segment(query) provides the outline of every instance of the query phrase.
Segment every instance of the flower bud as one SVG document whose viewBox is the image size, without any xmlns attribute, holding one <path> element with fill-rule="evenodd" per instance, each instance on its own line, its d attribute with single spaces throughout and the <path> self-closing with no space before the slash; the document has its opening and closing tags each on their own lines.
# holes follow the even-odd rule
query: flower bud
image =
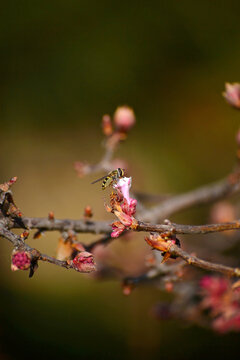
<svg viewBox="0 0 240 360">
<path fill-rule="evenodd" d="M 122 106 L 117 108 L 114 114 L 114 122 L 118 130 L 125 132 L 127 132 L 134 126 L 136 119 L 135 120 L 135 115 L 133 109 L 127 106 Z"/>
<path fill-rule="evenodd" d="M 170 293 L 173 291 L 173 287 L 174 287 L 172 282 L 171 281 L 167 281 L 165 284 L 165 290 Z"/>
<path fill-rule="evenodd" d="M 124 281 L 122 285 L 123 295 L 127 296 L 130 295 L 134 287 L 134 284 L 133 283 L 129 283 L 126 281 Z"/>
<path fill-rule="evenodd" d="M 111 117 L 107 114 L 102 117 L 102 126 L 103 132 L 105 136 L 110 136 L 113 132 L 112 123 L 111 121 Z"/>
<path fill-rule="evenodd" d="M 93 215 L 92 209 L 91 206 L 88 205 L 88 207 L 87 205 L 84 209 L 84 218 L 85 220 L 90 219 Z"/>
<path fill-rule="evenodd" d="M 225 280 L 227 279 L 221 277 L 213 276 L 205 275 L 207 276 L 202 277 L 200 281 L 200 287 L 211 294 L 215 296 L 220 296 L 225 292 L 226 292 L 229 285 L 228 280 Z"/>
<path fill-rule="evenodd" d="M 93 259 L 93 255 L 91 253 L 84 251 L 83 252 L 79 252 L 76 256 L 71 262 L 70 264 L 72 265 L 75 270 L 80 272 L 87 273 L 92 272 L 96 270 L 96 267 Z"/>
<path fill-rule="evenodd" d="M 137 200 L 135 199 L 130 198 L 129 201 L 129 202 L 128 204 L 125 198 L 123 202 L 121 205 L 122 211 L 131 216 L 133 216 L 135 214 L 136 210 Z"/>
<path fill-rule="evenodd" d="M 237 109 L 240 109 L 240 85 L 239 83 L 235 83 L 231 84 L 230 83 L 226 83 L 225 86 L 226 90 L 223 94 L 224 97 L 228 103 L 232 106 Z"/>
<path fill-rule="evenodd" d="M 12 259 L 11 270 L 13 271 L 22 270 L 26 270 L 30 268 L 31 262 L 31 255 L 29 252 L 23 251 L 14 250 L 12 254 Z"/>
<path fill-rule="evenodd" d="M 116 238 L 125 230 L 125 226 L 119 221 L 117 221 L 111 224 L 112 228 L 111 238 L 112 236 L 112 238 Z"/>
<path fill-rule="evenodd" d="M 48 219 L 49 221 L 53 221 L 55 218 L 53 210 L 52 212 L 51 210 L 48 214 Z"/>
</svg>

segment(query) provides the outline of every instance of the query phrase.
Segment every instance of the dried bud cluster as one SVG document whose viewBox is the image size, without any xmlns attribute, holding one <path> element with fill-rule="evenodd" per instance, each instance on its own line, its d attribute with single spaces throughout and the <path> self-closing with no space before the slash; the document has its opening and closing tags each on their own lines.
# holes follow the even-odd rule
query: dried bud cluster
<svg viewBox="0 0 240 360">
<path fill-rule="evenodd" d="M 170 254 L 170 249 L 172 245 L 176 245 L 180 248 L 180 242 L 178 238 L 176 238 L 176 236 L 172 234 L 171 235 L 167 234 L 150 233 L 149 237 L 145 237 L 145 241 L 154 249 L 158 250 L 162 252 L 163 257 L 162 264 L 170 258 L 176 258 L 175 256 Z"/>
<path fill-rule="evenodd" d="M 112 223 L 112 228 L 113 230 L 111 234 L 112 237 L 118 237 L 122 232 L 130 227 L 136 226 L 137 222 L 134 216 L 136 210 L 137 200 L 130 198 L 129 192 L 131 185 L 131 178 L 125 177 L 118 180 L 117 182 L 113 187 L 117 190 L 117 194 L 112 193 L 110 199 L 110 206 L 111 207 L 107 206 L 107 211 L 114 213 L 116 217 L 120 220 Z"/>
<path fill-rule="evenodd" d="M 21 212 L 15 204 L 12 195 L 10 191 L 10 187 L 17 181 L 17 177 L 12 177 L 9 181 L 2 184 L 0 184 L 0 196 L 1 212 L 5 215 L 3 216 L 8 216 L 16 218 L 18 217 L 19 224 L 21 224 L 24 228 L 24 224 L 21 221 L 20 217 L 23 216 Z"/>
</svg>

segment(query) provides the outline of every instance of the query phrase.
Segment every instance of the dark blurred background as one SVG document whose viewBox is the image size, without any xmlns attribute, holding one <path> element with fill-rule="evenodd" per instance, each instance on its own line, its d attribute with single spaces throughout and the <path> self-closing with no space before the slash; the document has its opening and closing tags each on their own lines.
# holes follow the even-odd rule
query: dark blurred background
<svg viewBox="0 0 240 360">
<path fill-rule="evenodd" d="M 0 3 L 0 82 L 1 182 L 18 175 L 18 183 L 13 187 L 15 201 L 26 216 L 46 216 L 51 209 L 59 218 L 81 218 L 85 204 L 92 204 L 96 219 L 112 219 L 104 211 L 102 194 L 97 187 L 91 188 L 92 176 L 82 179 L 77 178 L 73 168 L 74 160 L 98 161 L 102 150 L 101 116 L 106 113 L 112 114 L 118 105 L 129 104 L 136 111 L 137 125 L 117 154 L 129 162 L 134 189 L 154 193 L 177 193 L 220 178 L 231 170 L 235 159 L 235 135 L 239 125 L 239 114 L 227 105 L 221 95 L 225 82 L 239 81 L 240 41 L 240 1 L 176 1 L 122 2 L 104 1 L 10 1 Z M 98 282 L 84 275 L 43 264 L 31 280 L 25 272 L 11 273 L 10 268 L 11 246 L 1 238 L 0 355 L 0 359 L 31 358 L 86 358 L 114 359 L 123 358 L 176 359 L 205 358 L 213 354 L 218 358 L 238 354 L 239 334 L 220 336 L 198 327 L 190 327 L 180 322 L 159 322 L 152 316 L 151 308 L 166 295 L 156 289 L 144 286 L 137 289 L 128 297 L 123 297 L 119 281 Z M 138 237 L 129 244 L 121 242 L 110 250 L 131 261 L 131 253 L 142 264 L 147 247 Z M 55 254 L 59 233 L 48 233 L 41 240 L 29 240 L 30 244 L 50 254 Z M 208 208 L 185 212 L 179 219 L 187 223 L 201 223 L 208 220 Z M 141 271 L 141 266 L 129 266 L 131 275 Z M 93 240 L 94 236 L 79 236 L 82 242 Z"/>
</svg>

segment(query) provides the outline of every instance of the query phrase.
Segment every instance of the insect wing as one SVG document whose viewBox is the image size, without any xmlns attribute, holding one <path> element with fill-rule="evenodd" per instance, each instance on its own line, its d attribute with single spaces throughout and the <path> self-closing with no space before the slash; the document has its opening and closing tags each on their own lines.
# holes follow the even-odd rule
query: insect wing
<svg viewBox="0 0 240 360">
<path fill-rule="evenodd" d="M 91 184 L 95 184 L 95 183 L 100 181 L 106 178 L 108 176 L 106 175 L 92 182 Z"/>
</svg>

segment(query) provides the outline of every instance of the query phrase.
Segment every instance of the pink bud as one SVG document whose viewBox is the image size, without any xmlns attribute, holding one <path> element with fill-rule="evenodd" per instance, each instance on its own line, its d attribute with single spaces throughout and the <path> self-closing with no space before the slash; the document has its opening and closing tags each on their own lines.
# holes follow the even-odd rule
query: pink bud
<svg viewBox="0 0 240 360">
<path fill-rule="evenodd" d="M 134 126 L 136 119 L 135 120 L 135 115 L 133 109 L 127 106 L 122 106 L 117 108 L 114 114 L 114 122 L 118 130 L 126 132 L 128 131 Z"/>
<path fill-rule="evenodd" d="M 112 239 L 113 238 L 115 238 L 119 237 L 124 230 L 125 229 L 118 228 L 114 230 L 113 230 L 111 234 Z"/>
<path fill-rule="evenodd" d="M 11 270 L 13 271 L 22 270 L 26 270 L 30 268 L 31 262 L 31 257 L 30 253 L 24 251 L 20 251 L 14 250 L 12 254 L 12 259 Z"/>
<path fill-rule="evenodd" d="M 80 272 L 87 273 L 95 271 L 96 269 L 93 258 L 93 256 L 91 253 L 85 251 L 78 253 L 76 256 L 70 263 L 74 268 L 76 270 Z"/>
<path fill-rule="evenodd" d="M 133 216 L 135 214 L 136 210 L 137 200 L 135 199 L 130 198 L 129 205 L 126 200 L 125 198 L 123 202 L 121 205 L 122 211 L 130 216 Z"/>
<path fill-rule="evenodd" d="M 113 238 L 117 238 L 125 229 L 125 226 L 119 221 L 117 221 L 111 224 L 113 230 L 111 234 L 112 239 Z"/>
<path fill-rule="evenodd" d="M 130 202 L 129 208 L 131 215 L 134 215 L 136 211 L 137 201 L 136 199 L 132 199 L 131 197 Z"/>
<path fill-rule="evenodd" d="M 134 284 L 133 283 L 129 283 L 125 282 L 122 284 L 123 294 L 126 296 L 130 295 L 134 287 Z"/>
<path fill-rule="evenodd" d="M 224 97 L 228 103 L 232 106 L 237 109 L 240 109 L 240 85 L 239 83 L 235 83 L 231 84 L 230 83 L 226 83 L 225 86 L 226 90 L 223 94 Z"/>
</svg>

